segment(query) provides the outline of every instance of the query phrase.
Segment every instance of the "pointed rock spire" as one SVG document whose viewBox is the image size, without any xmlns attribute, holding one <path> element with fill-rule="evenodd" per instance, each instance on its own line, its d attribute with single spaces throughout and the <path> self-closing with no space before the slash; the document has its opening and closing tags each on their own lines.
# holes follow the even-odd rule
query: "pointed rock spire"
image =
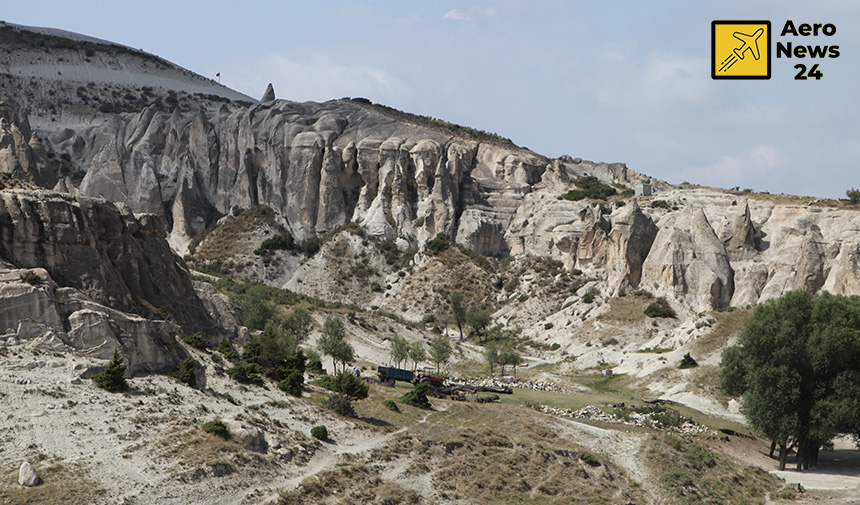
<svg viewBox="0 0 860 505">
<path fill-rule="evenodd" d="M 265 103 L 267 102 L 274 101 L 276 97 L 275 98 L 275 94 L 272 83 L 269 83 L 265 92 L 261 100 L 261 103 Z"/>
</svg>

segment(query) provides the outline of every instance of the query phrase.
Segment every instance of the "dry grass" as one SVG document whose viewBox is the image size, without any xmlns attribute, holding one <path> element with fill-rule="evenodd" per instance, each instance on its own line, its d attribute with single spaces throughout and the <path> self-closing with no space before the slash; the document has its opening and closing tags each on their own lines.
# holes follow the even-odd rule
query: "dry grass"
<svg viewBox="0 0 860 505">
<path fill-rule="evenodd" d="M 282 232 L 282 228 L 276 223 L 274 211 L 270 208 L 265 206 L 259 206 L 246 210 L 237 216 L 228 217 L 223 225 L 213 227 L 194 238 L 189 246 L 193 261 L 204 264 L 208 262 L 228 262 L 237 257 L 250 254 L 259 246 L 262 240 L 248 241 L 259 234 Z"/>
<path fill-rule="evenodd" d="M 4 465 L 4 471 L 0 479 L 0 503 L 11 505 L 61 505 L 87 505 L 109 502 L 106 491 L 90 480 L 81 469 L 74 465 L 58 463 L 51 464 L 35 464 L 35 468 L 44 483 L 28 489 L 17 484 L 18 466 Z"/>
<path fill-rule="evenodd" d="M 383 480 L 379 475 L 380 469 L 363 463 L 343 464 L 331 470 L 326 470 L 304 480 L 296 491 L 281 491 L 278 504 L 283 505 L 362 503 L 375 503 L 389 505 L 418 505 L 426 502 L 417 492 L 403 487 L 389 480 Z"/>
<path fill-rule="evenodd" d="M 691 440 L 671 435 L 663 435 L 654 439 L 648 449 L 647 460 L 657 477 L 662 488 L 667 492 L 666 503 L 677 504 L 764 504 L 768 493 L 775 492 L 779 487 L 778 479 L 759 468 L 738 464 L 721 455 L 707 449 Z"/>
<path fill-rule="evenodd" d="M 644 314 L 644 310 L 652 300 L 643 297 L 629 296 L 616 298 L 609 301 L 610 308 L 608 312 L 599 315 L 595 318 L 600 321 L 624 323 L 626 324 L 643 321 L 649 318 Z"/>
<path fill-rule="evenodd" d="M 251 465 L 257 470 L 267 466 L 270 462 L 258 453 L 254 452 L 231 440 L 225 440 L 196 427 L 188 429 L 178 429 L 167 433 L 155 447 L 154 452 L 158 457 L 175 460 L 187 467 L 193 468 L 221 466 L 233 470 L 243 466 Z"/>
<path fill-rule="evenodd" d="M 753 309 L 737 309 L 730 312 L 713 312 L 709 314 L 717 320 L 710 332 L 695 340 L 692 346 L 692 350 L 698 355 L 703 356 L 707 356 L 724 348 L 732 337 L 736 336 L 742 329 L 747 320 L 753 314 Z"/>
</svg>

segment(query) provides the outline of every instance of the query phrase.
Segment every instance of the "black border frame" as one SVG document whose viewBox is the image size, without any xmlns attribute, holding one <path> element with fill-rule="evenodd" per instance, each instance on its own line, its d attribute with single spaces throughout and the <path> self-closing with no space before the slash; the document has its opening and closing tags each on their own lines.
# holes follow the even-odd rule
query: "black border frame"
<svg viewBox="0 0 860 505">
<path fill-rule="evenodd" d="M 759 21 L 747 20 L 742 21 L 734 20 L 713 20 L 711 24 L 711 76 L 713 80 L 769 80 L 771 77 L 772 57 L 771 48 L 771 22 L 768 20 L 757 20 Z M 765 24 L 767 27 L 767 71 L 766 75 L 744 76 L 718 76 L 716 72 L 715 35 L 717 24 L 736 24 L 745 25 L 743 24 L 758 25 Z"/>
</svg>

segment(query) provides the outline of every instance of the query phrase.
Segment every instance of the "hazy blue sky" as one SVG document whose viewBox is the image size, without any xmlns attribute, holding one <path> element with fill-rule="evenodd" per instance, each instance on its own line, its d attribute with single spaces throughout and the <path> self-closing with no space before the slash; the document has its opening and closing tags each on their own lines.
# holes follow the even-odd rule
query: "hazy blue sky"
<svg viewBox="0 0 860 505">
<path fill-rule="evenodd" d="M 223 83 L 257 98 L 271 81 L 279 98 L 322 101 L 345 96 L 361 96 L 401 109 L 495 132 L 547 156 L 571 155 L 598 161 L 624 161 L 633 169 L 676 183 L 685 182 L 839 198 L 848 186 L 860 186 L 860 108 L 857 89 L 860 85 L 860 4 L 855 0 L 663 0 L 401 1 L 217 1 L 77 2 L 44 0 L 5 4 L 0 15 L 9 22 L 66 29 L 144 49 L 209 77 L 221 71 Z M 715 19 L 763 19 L 773 21 L 773 45 L 779 41 L 805 45 L 839 45 L 841 56 L 835 59 L 775 59 L 770 81 L 713 81 L 710 77 L 710 22 Z M 834 23 L 838 31 L 832 37 L 779 37 L 786 19 L 799 23 Z M 796 63 L 820 64 L 822 80 L 794 81 Z"/>
</svg>

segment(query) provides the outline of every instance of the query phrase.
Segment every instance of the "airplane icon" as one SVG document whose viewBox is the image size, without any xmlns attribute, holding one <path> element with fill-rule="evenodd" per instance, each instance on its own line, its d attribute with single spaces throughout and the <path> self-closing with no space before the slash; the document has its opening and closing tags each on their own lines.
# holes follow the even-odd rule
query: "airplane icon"
<svg viewBox="0 0 860 505">
<path fill-rule="evenodd" d="M 751 35 L 747 35 L 740 32 L 736 32 L 732 35 L 743 42 L 743 46 L 733 50 L 734 55 L 740 59 L 744 59 L 744 52 L 748 49 L 752 52 L 754 59 L 758 60 L 760 57 L 758 46 L 758 40 L 764 32 L 763 28 L 760 28 Z"/>
<path fill-rule="evenodd" d="M 732 36 L 744 43 L 740 47 L 733 49 L 733 51 L 721 64 L 720 72 L 725 72 L 739 60 L 745 59 L 745 53 L 748 49 L 752 54 L 754 59 L 759 61 L 760 55 L 758 44 L 758 40 L 764 32 L 764 28 L 760 28 L 750 35 L 739 32 L 734 32 Z"/>
</svg>

